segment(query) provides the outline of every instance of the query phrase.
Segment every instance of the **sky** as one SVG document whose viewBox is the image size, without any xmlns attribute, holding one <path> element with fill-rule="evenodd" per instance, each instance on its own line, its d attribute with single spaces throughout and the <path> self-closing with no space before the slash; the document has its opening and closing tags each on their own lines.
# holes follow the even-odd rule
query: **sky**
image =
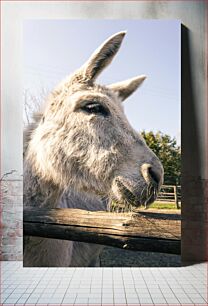
<svg viewBox="0 0 208 306">
<path fill-rule="evenodd" d="M 160 131 L 175 138 L 180 145 L 181 123 L 181 64 L 180 41 L 180 22 L 176 20 L 25 20 L 23 32 L 24 52 L 24 90 L 28 90 L 32 94 L 39 97 L 43 89 L 49 91 L 53 89 L 55 85 L 82 65 L 100 44 L 110 36 L 120 31 L 126 30 L 127 32 L 120 49 L 113 61 L 102 73 L 96 81 L 101 84 L 109 84 L 143 74 L 147 77 L 142 86 L 130 97 L 124 103 L 125 112 L 130 123 L 138 131 Z"/>
</svg>

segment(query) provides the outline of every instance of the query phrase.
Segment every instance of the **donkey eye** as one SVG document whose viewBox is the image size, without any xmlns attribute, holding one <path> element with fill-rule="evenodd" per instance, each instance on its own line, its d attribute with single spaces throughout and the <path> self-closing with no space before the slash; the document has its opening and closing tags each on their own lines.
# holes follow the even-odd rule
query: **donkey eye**
<svg viewBox="0 0 208 306">
<path fill-rule="evenodd" d="M 95 114 L 104 116 L 108 116 L 109 114 L 109 110 L 105 108 L 105 107 L 98 103 L 94 103 L 92 102 L 87 104 L 80 108 L 83 110 L 83 111 L 89 114 Z"/>
</svg>

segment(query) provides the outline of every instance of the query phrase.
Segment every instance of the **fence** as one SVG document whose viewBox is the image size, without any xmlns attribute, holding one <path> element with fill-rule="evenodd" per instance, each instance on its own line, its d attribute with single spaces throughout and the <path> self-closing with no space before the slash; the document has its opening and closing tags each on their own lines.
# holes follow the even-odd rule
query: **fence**
<svg viewBox="0 0 208 306">
<path fill-rule="evenodd" d="M 107 245 L 137 251 L 144 251 L 165 253 L 176 254 L 180 254 L 181 221 L 179 215 L 144 212 L 140 212 L 133 215 L 129 213 L 116 213 L 100 211 L 93 212 L 76 209 L 66 209 L 62 208 L 52 209 L 41 209 L 37 210 L 33 208 L 24 208 L 24 220 L 23 225 L 24 235 L 67 240 L 79 241 Z"/>
<path fill-rule="evenodd" d="M 175 254 L 180 254 L 181 222 L 179 214 L 157 213 L 148 212 L 141 211 L 133 214 L 129 213 L 102 212 L 100 211 L 93 212 L 76 209 L 41 209 L 37 210 L 33 208 L 25 208 L 23 224 L 24 235 L 86 242 L 112 246 L 120 248 L 138 251 L 157 252 Z M 181 186 L 163 185 L 156 201 L 174 202 L 178 209 L 181 196 Z"/>
<path fill-rule="evenodd" d="M 177 209 L 179 209 L 181 205 L 181 186 L 173 185 L 163 185 L 161 188 L 159 195 L 158 193 L 157 201 L 166 202 L 174 202 L 176 206 Z"/>
</svg>

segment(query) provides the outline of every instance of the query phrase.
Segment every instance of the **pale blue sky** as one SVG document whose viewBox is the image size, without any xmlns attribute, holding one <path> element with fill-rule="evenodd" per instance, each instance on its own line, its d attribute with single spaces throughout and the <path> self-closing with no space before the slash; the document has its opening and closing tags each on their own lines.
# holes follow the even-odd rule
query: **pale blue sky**
<svg viewBox="0 0 208 306">
<path fill-rule="evenodd" d="M 142 87 L 125 102 L 125 111 L 128 118 L 133 127 L 138 131 L 145 130 L 161 131 L 168 134 L 177 139 L 180 144 L 180 79 L 181 75 L 180 64 L 181 59 L 180 48 L 180 22 L 177 20 L 27 20 L 24 24 L 24 67 L 25 89 L 29 89 L 33 94 L 38 95 L 42 88 L 51 89 L 61 80 L 67 75 L 71 73 L 84 63 L 95 49 L 106 39 L 113 34 L 122 30 L 127 30 L 127 34 L 117 55 L 109 67 L 102 73 L 98 79 L 98 83 L 107 84 L 112 83 L 142 74 L 148 75 Z"/>
</svg>

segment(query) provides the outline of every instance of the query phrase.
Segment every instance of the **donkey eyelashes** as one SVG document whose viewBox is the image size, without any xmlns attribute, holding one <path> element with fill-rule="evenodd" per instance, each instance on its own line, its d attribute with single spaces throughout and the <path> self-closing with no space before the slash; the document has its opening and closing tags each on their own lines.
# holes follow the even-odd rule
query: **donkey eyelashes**
<svg viewBox="0 0 208 306">
<path fill-rule="evenodd" d="M 87 103 L 80 108 L 83 111 L 88 114 L 93 114 L 100 115 L 106 117 L 110 115 L 110 113 L 108 109 L 102 105 L 96 102 L 91 101 Z"/>
</svg>

